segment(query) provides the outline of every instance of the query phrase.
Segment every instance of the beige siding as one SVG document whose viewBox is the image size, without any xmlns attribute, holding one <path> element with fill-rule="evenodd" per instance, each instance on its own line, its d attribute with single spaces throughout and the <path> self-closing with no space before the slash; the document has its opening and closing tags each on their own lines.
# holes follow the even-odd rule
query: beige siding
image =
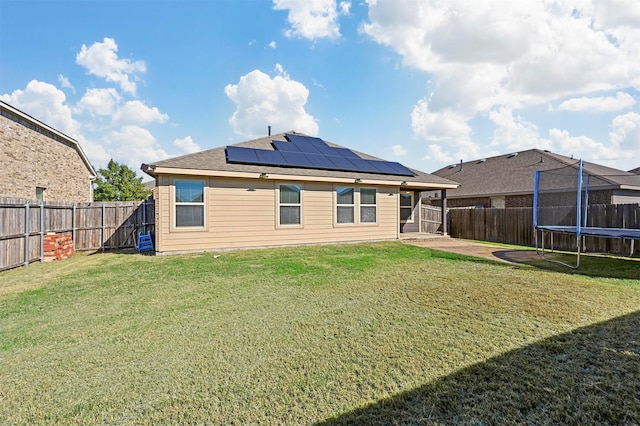
<svg viewBox="0 0 640 426">
<path fill-rule="evenodd" d="M 334 184 L 323 183 L 245 179 L 194 177 L 205 182 L 205 229 L 182 229 L 174 227 L 173 177 L 160 177 L 159 182 L 157 205 L 156 245 L 159 252 L 206 250 L 316 243 L 344 242 L 389 239 L 398 238 L 398 188 L 379 188 L 377 201 L 378 213 L 378 224 L 334 225 Z M 302 185 L 302 226 L 277 226 L 278 213 L 277 187 L 278 183 L 297 183 Z"/>
<path fill-rule="evenodd" d="M 36 199 L 36 187 L 45 188 L 45 201 L 86 202 L 93 201 L 93 191 L 91 182 L 92 174 L 74 146 L 70 143 L 55 139 L 0 114 L 0 196 L 32 199 Z"/>
</svg>

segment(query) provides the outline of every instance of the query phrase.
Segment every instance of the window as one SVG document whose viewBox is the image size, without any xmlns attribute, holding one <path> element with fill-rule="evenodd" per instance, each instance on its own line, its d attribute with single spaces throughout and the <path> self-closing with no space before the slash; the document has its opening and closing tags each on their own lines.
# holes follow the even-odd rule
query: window
<svg viewBox="0 0 640 426">
<path fill-rule="evenodd" d="M 375 188 L 360 188 L 360 223 L 376 223 L 377 218 L 377 214 L 376 195 L 377 192 Z"/>
<path fill-rule="evenodd" d="M 505 197 L 492 197 L 491 200 L 491 207 L 494 208 L 499 208 L 504 209 L 505 207 Z"/>
<path fill-rule="evenodd" d="M 180 180 L 175 180 L 175 227 L 204 227 L 204 182 L 200 181 Z"/>
<path fill-rule="evenodd" d="M 354 201 L 354 192 L 355 192 L 353 187 L 337 187 L 336 192 L 337 200 L 336 198 L 337 210 L 337 223 L 342 224 L 347 223 L 351 223 L 351 224 L 355 222 L 355 217 L 354 210 L 355 206 Z"/>
<path fill-rule="evenodd" d="M 40 187 L 36 187 L 36 199 L 40 201 L 44 201 L 45 199 L 45 192 L 46 188 Z"/>
<path fill-rule="evenodd" d="M 301 185 L 289 184 L 279 185 L 279 221 L 280 225 L 301 225 L 301 192 L 302 188 Z"/>
<path fill-rule="evenodd" d="M 403 222 L 413 222 L 413 192 L 400 192 L 400 220 Z"/>
</svg>

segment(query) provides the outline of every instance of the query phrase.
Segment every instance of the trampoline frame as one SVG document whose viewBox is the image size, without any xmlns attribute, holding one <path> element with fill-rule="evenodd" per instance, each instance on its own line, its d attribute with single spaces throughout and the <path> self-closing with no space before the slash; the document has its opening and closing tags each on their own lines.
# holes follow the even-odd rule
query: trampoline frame
<svg viewBox="0 0 640 426">
<path fill-rule="evenodd" d="M 584 245 L 584 237 L 612 238 L 627 239 L 631 241 L 631 256 L 634 251 L 634 244 L 635 240 L 640 240 L 640 229 L 588 227 L 587 224 L 588 188 L 589 178 L 588 174 L 584 187 L 585 198 L 583 209 L 581 194 L 583 190 L 583 180 L 582 176 L 583 164 L 581 159 L 579 162 L 577 195 L 576 214 L 576 226 L 540 225 L 538 221 L 537 208 L 538 210 L 538 193 L 539 177 L 540 171 L 535 171 L 535 179 L 533 211 L 534 238 L 535 240 L 536 252 L 541 255 L 543 259 L 576 269 L 580 266 L 580 257 L 582 249 Z M 545 258 L 545 235 L 549 232 L 550 240 L 550 249 L 553 253 L 553 233 L 570 234 L 576 236 L 577 261 L 575 265 L 552 259 Z M 538 230 L 541 234 L 541 242 L 540 247 L 538 244 Z"/>
</svg>

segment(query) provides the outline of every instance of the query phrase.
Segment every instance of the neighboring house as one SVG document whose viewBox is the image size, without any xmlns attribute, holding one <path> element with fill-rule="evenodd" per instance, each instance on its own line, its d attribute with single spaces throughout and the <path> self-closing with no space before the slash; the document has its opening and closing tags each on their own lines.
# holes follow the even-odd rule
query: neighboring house
<svg viewBox="0 0 640 426">
<path fill-rule="evenodd" d="M 388 162 L 298 133 L 290 132 L 144 165 L 141 169 L 156 179 L 154 194 L 156 202 L 155 248 L 157 252 L 172 252 L 322 243 L 328 243 L 398 239 L 401 232 L 421 232 L 420 192 L 431 189 L 449 189 L 458 186 L 450 180 L 407 168 L 397 163 Z"/>
<path fill-rule="evenodd" d="M 629 169 L 629 173 L 638 174 L 640 175 L 640 167 L 637 167 L 637 168 L 630 170 Z"/>
<path fill-rule="evenodd" d="M 77 141 L 0 100 L 0 197 L 5 197 L 52 201 L 79 202 L 93 202 L 93 182 L 96 177 L 96 173 Z"/>
<path fill-rule="evenodd" d="M 447 191 L 447 208 L 463 207 L 484 207 L 488 208 L 529 207 L 533 206 L 533 195 L 535 171 L 551 170 L 569 166 L 577 168 L 579 160 L 538 149 L 533 149 L 451 165 L 436 171 L 432 174 L 458 182 L 460 186 L 456 189 Z M 589 185 L 589 204 L 617 204 L 640 203 L 640 175 L 588 162 L 583 162 L 583 170 L 594 177 Z M 425 202 L 435 205 L 440 205 L 440 194 L 436 192 L 429 192 L 422 195 Z M 574 202 L 573 197 L 567 197 L 569 204 Z"/>
</svg>

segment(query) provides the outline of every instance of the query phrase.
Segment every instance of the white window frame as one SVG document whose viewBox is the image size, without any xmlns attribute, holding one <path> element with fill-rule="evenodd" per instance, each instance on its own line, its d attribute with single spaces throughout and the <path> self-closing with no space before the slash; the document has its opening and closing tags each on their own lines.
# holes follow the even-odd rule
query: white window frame
<svg viewBox="0 0 640 426">
<path fill-rule="evenodd" d="M 360 187 L 358 192 L 360 196 L 359 199 L 359 216 L 358 214 L 359 223 L 365 225 L 374 225 L 378 223 L 378 192 L 377 188 L 365 187 Z M 375 220 L 372 222 L 366 222 L 362 221 L 362 208 L 364 207 L 369 208 L 373 207 L 375 212 Z M 369 191 L 369 190 L 374 191 L 374 204 L 364 204 L 362 201 L 362 190 Z"/>
<path fill-rule="evenodd" d="M 400 216 L 400 221 L 406 223 L 414 223 L 415 219 L 414 208 L 414 193 L 411 191 L 401 191 L 399 195 L 400 199 L 399 200 L 400 210 L 404 209 L 408 209 L 410 207 L 402 206 L 402 195 L 404 194 L 408 194 L 412 197 L 410 199 L 411 201 L 411 214 L 407 220 L 405 221 L 402 220 L 402 216 L 399 212 Z"/>
<path fill-rule="evenodd" d="M 303 199 L 304 189 L 303 185 L 299 183 L 285 182 L 280 182 L 277 184 L 276 199 L 277 205 L 277 209 L 276 228 L 303 228 Z M 296 224 L 282 224 L 280 210 L 281 212 L 281 207 L 299 207 L 299 214 L 300 222 Z M 281 203 L 280 192 L 282 186 L 294 186 L 299 188 L 299 203 Z"/>
<path fill-rule="evenodd" d="M 172 198 L 173 202 L 173 230 L 181 231 L 196 230 L 202 230 L 206 228 L 207 221 L 206 208 L 206 182 L 201 179 L 175 179 L 174 181 Z M 185 226 L 177 224 L 178 208 L 180 206 L 201 206 L 202 208 L 203 224 L 194 226 Z M 180 182 L 200 183 L 202 186 L 202 202 L 177 202 L 178 186 L 179 181 Z"/>
<path fill-rule="evenodd" d="M 336 185 L 333 192 L 334 194 L 334 206 L 335 218 L 334 223 L 338 226 L 352 226 L 356 224 L 358 219 L 356 212 L 356 195 L 359 191 L 356 191 L 356 187 L 351 185 Z M 342 204 L 338 202 L 338 190 L 343 188 L 347 188 L 353 190 L 353 204 Z M 353 222 L 338 222 L 338 207 L 351 207 L 353 214 Z"/>
</svg>

